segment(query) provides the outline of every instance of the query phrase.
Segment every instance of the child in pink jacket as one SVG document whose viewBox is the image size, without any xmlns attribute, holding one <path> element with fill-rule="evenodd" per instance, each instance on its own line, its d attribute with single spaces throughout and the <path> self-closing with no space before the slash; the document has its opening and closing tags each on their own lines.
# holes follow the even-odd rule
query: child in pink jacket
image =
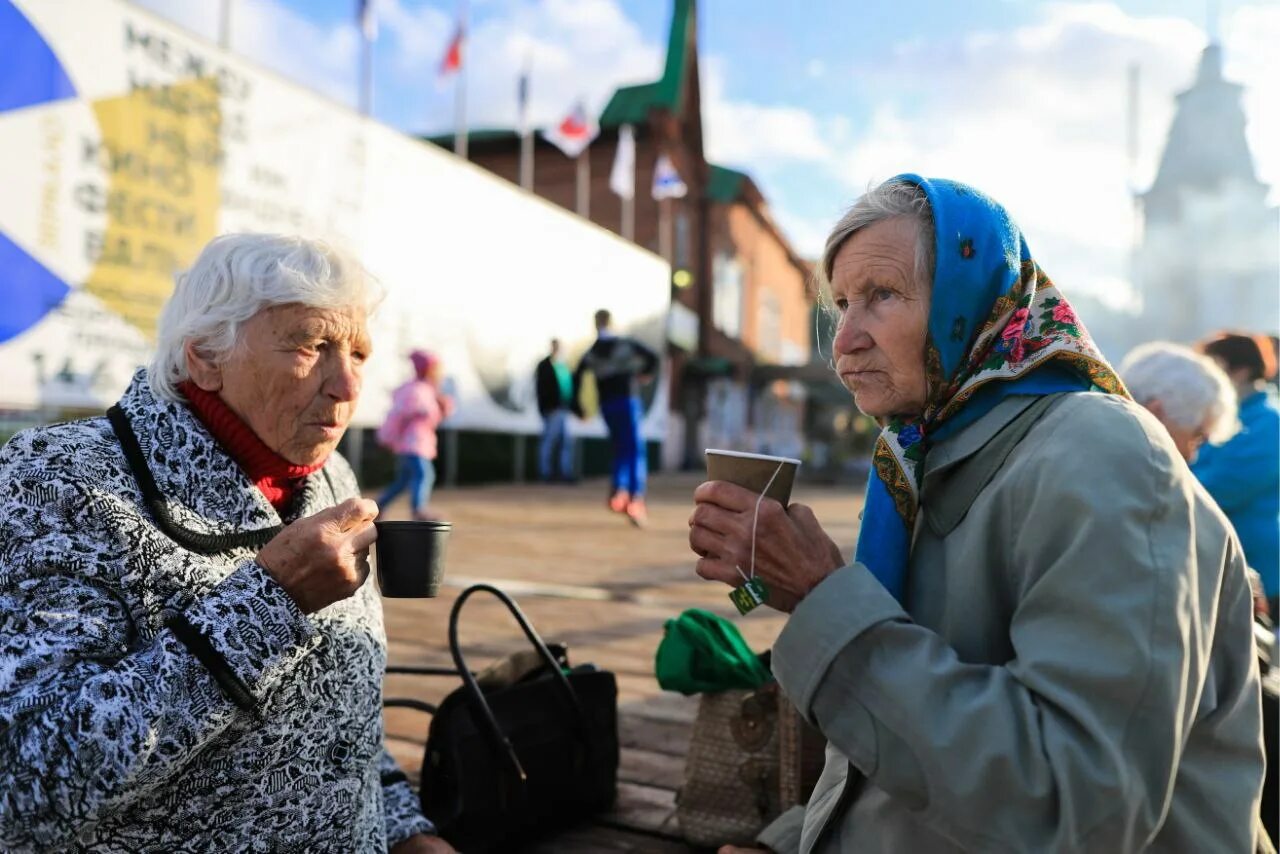
<svg viewBox="0 0 1280 854">
<path fill-rule="evenodd" d="M 405 489 L 409 489 L 411 510 L 415 519 L 431 518 L 426 510 L 435 478 L 433 461 L 437 455 L 437 427 L 454 409 L 453 399 L 439 391 L 440 363 L 438 357 L 428 351 L 416 350 L 410 354 L 416 377 L 398 387 L 392 394 L 391 408 L 377 435 L 378 441 L 399 456 L 397 476 L 377 500 L 378 505 L 384 508 Z"/>
</svg>

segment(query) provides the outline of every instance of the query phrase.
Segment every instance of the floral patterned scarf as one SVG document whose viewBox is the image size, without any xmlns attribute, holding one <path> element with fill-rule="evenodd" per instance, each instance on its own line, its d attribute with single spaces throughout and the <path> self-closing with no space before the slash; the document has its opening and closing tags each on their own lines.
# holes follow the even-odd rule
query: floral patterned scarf
<svg viewBox="0 0 1280 854">
<path fill-rule="evenodd" d="M 1095 346 L 1070 304 L 1033 260 L 1020 231 L 1000 205 L 974 189 L 956 182 L 904 174 L 892 180 L 916 184 L 926 193 L 934 221 L 936 255 L 925 355 L 930 394 L 924 413 L 918 416 L 891 419 L 883 428 L 875 447 L 855 559 L 866 566 L 894 597 L 905 604 L 906 575 L 924 460 L 930 444 L 961 431 L 1010 395 L 1041 395 L 1092 388 L 1128 397 L 1122 382 Z"/>
</svg>

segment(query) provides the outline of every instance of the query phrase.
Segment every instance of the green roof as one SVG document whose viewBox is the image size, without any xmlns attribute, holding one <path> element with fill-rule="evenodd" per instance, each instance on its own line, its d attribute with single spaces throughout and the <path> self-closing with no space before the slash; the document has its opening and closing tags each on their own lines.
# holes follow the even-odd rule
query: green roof
<svg viewBox="0 0 1280 854">
<path fill-rule="evenodd" d="M 748 176 L 742 172 L 713 164 L 708 164 L 709 168 L 708 181 L 705 190 L 705 197 L 713 202 L 728 203 L 735 201 L 740 197 L 745 181 L 749 180 Z"/>
<path fill-rule="evenodd" d="M 624 124 L 640 124 L 646 121 L 651 110 L 664 109 L 674 112 L 678 110 L 686 76 L 689 71 L 688 52 L 686 48 L 693 16 L 693 0 L 675 0 L 664 73 L 661 79 L 654 82 L 624 87 L 617 90 L 601 114 L 599 122 L 602 127 L 615 127 Z"/>
<path fill-rule="evenodd" d="M 470 129 L 467 134 L 468 143 L 480 143 L 506 141 L 519 141 L 519 135 L 516 131 L 508 129 Z M 451 149 L 454 143 L 454 133 L 423 136 L 419 139 L 434 144 L 438 146 Z"/>
</svg>

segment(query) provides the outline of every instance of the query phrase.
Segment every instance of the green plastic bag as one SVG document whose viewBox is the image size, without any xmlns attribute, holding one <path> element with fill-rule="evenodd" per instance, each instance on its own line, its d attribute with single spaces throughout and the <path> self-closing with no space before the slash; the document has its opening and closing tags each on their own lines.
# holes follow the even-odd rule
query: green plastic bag
<svg viewBox="0 0 1280 854">
<path fill-rule="evenodd" d="M 687 694 L 706 693 L 735 689 L 755 689 L 773 680 L 772 674 L 750 648 L 732 623 L 704 609 L 688 609 L 676 618 L 670 619 L 665 623 L 664 636 L 656 652 L 655 669 L 657 680 L 663 689 Z"/>
</svg>

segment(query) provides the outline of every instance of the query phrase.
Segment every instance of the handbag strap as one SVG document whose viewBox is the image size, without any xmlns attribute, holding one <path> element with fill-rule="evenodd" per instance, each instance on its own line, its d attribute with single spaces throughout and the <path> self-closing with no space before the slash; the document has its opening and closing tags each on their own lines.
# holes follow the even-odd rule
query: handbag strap
<svg viewBox="0 0 1280 854">
<path fill-rule="evenodd" d="M 546 664 L 560 690 L 573 712 L 581 741 L 587 751 L 591 751 L 590 740 L 586 737 L 587 721 L 578 696 L 554 657 L 515 601 L 498 588 L 487 584 L 476 584 L 463 591 L 452 606 L 449 622 L 449 640 L 450 650 L 473 710 L 478 715 L 480 728 L 485 731 L 493 744 L 506 755 L 520 780 L 527 781 L 527 775 L 510 741 L 503 733 L 474 676 L 466 665 L 458 640 L 459 615 L 465 602 L 473 593 L 486 592 L 498 598 L 507 608 L 519 624 L 525 635 Z"/>
</svg>

